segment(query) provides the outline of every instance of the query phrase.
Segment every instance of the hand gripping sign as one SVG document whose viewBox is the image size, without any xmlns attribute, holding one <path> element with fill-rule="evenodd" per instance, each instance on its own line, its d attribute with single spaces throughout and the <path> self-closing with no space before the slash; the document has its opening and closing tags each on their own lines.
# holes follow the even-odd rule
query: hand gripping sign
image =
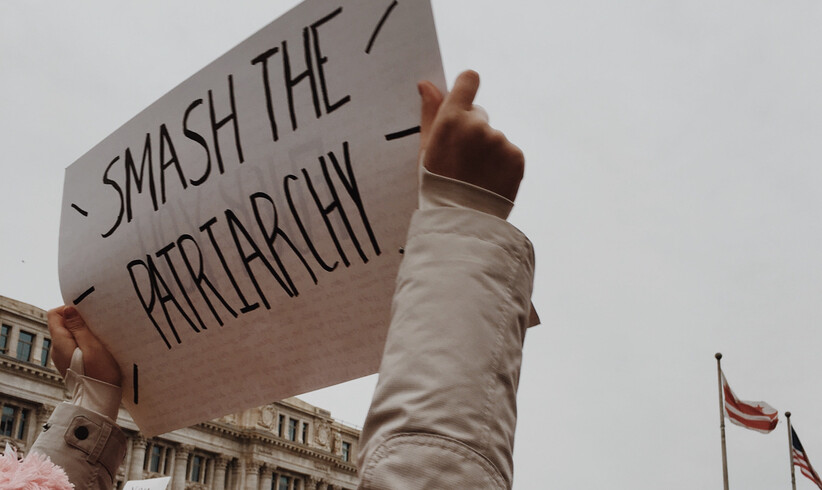
<svg viewBox="0 0 822 490">
<path fill-rule="evenodd" d="M 152 435 L 376 372 L 389 322 L 390 301 L 410 214 L 416 206 L 416 167 L 419 115 L 418 80 L 428 79 L 445 89 L 431 7 L 426 1 L 307 0 L 189 78 L 110 135 L 67 169 L 60 231 L 60 280 L 65 302 L 74 304 L 116 358 L 124 375 L 124 403 L 143 433 Z"/>
</svg>

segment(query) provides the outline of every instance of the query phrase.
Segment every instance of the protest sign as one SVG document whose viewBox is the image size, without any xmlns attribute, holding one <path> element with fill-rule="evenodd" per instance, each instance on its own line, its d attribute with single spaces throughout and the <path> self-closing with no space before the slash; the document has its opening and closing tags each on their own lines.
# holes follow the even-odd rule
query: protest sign
<svg viewBox="0 0 822 490">
<path fill-rule="evenodd" d="M 152 435 L 377 372 L 389 320 L 390 302 L 409 218 L 416 205 L 416 165 L 419 125 L 417 81 L 427 79 L 446 89 L 431 9 L 428 1 L 307 0 L 189 78 L 106 138 L 66 170 L 59 250 L 60 283 L 66 304 L 75 304 L 90 326 L 113 353 L 123 373 L 124 403 L 143 433 Z"/>
<path fill-rule="evenodd" d="M 160 478 L 142 480 L 135 480 L 126 482 L 122 490 L 166 490 L 170 481 L 171 477 L 162 477 Z"/>
</svg>

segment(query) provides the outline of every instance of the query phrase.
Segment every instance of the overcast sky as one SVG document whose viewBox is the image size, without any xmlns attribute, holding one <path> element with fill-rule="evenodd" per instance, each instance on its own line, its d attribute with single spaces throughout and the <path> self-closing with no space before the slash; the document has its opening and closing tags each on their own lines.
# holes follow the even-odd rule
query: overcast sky
<svg viewBox="0 0 822 490">
<path fill-rule="evenodd" d="M 821 332 L 822 250 L 821 88 L 822 2 L 807 0 L 508 1 L 433 0 L 446 77 L 450 82 L 464 68 L 476 68 L 483 78 L 478 102 L 487 108 L 492 122 L 525 150 L 527 173 L 511 220 L 533 240 L 538 260 L 534 301 L 544 324 L 528 332 L 519 401 L 520 413 L 515 452 L 515 488 L 636 489 L 722 488 L 715 352 L 722 351 L 726 376 L 740 398 L 766 401 L 782 412 L 788 409 L 811 460 L 822 470 Z M 0 0 L 0 294 L 47 309 L 62 302 L 57 279 L 57 242 L 64 168 L 153 101 L 298 2 L 289 1 L 221 2 L 120 2 Z M 731 488 L 751 490 L 791 488 L 785 422 L 768 436 L 729 425 L 727 432 Z M 305 399 L 352 423 L 362 425 L 375 381 L 371 377 L 307 395 Z M 815 488 L 805 477 L 797 475 L 798 490 Z"/>
</svg>

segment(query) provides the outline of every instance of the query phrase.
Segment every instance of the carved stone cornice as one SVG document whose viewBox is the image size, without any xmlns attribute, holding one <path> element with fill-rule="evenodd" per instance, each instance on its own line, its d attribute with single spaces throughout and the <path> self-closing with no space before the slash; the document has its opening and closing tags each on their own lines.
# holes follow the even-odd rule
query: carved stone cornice
<svg viewBox="0 0 822 490">
<path fill-rule="evenodd" d="M 22 375 L 27 377 L 45 381 L 58 387 L 64 388 L 64 384 L 62 378 L 57 371 L 52 371 L 51 369 L 30 363 L 21 361 L 4 355 L 0 355 L 0 367 L 15 371 Z"/>
</svg>

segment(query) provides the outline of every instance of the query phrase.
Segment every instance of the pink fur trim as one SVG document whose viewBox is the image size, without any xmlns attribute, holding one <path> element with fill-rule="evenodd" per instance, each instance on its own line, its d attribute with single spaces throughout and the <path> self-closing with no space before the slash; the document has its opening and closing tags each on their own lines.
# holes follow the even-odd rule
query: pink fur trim
<svg viewBox="0 0 822 490">
<path fill-rule="evenodd" d="M 5 452 L 0 458 L 0 489 L 7 490 L 69 490 L 74 489 L 63 469 L 52 463 L 47 456 L 35 452 L 29 454 L 25 459 L 20 460 L 17 455 L 16 449 L 7 444 Z"/>
</svg>

